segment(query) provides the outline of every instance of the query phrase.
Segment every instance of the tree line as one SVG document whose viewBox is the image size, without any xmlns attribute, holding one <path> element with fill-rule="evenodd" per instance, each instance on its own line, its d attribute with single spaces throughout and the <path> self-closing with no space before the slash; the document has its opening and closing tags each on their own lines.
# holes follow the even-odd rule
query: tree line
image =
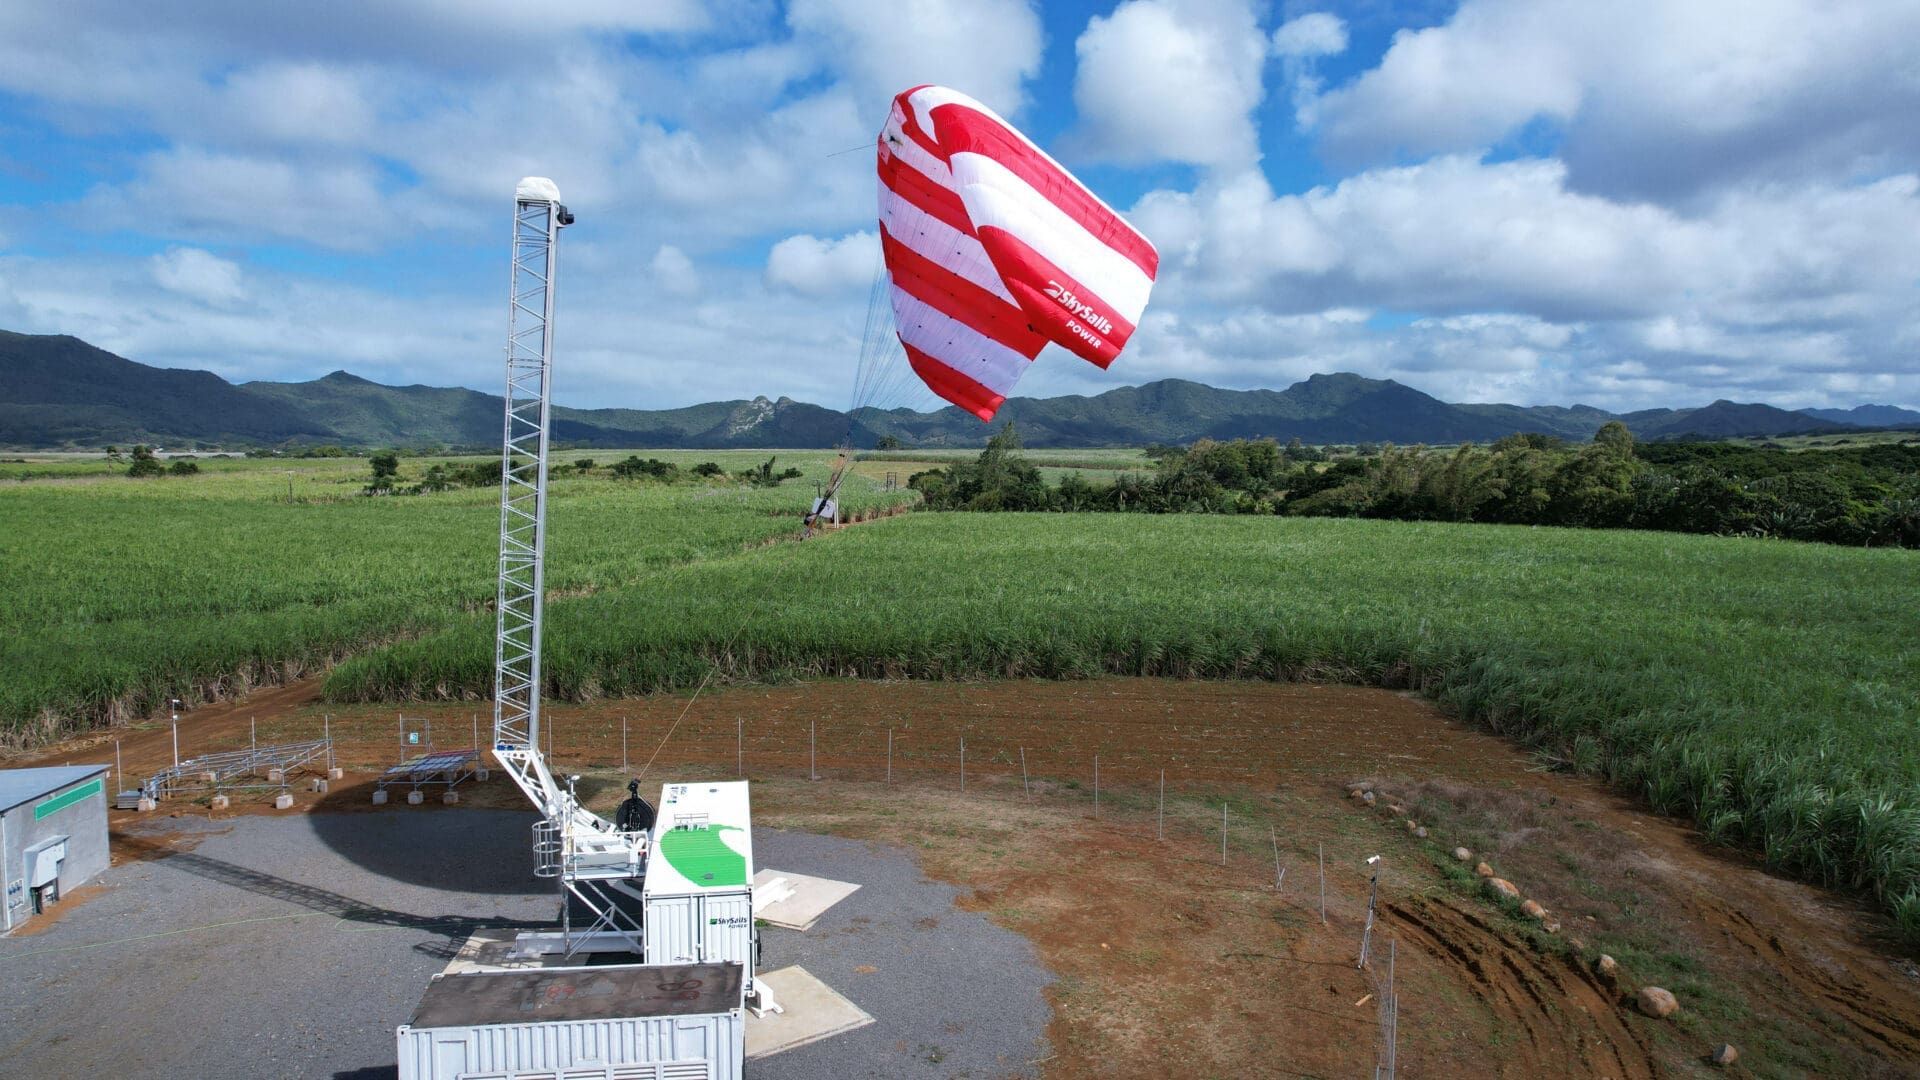
<svg viewBox="0 0 1920 1080">
<path fill-rule="evenodd" d="M 1054 486 L 1024 457 L 1012 424 L 995 433 L 977 460 L 915 474 L 908 481 L 934 509 L 1259 514 L 1647 529 L 1709 534 L 1762 536 L 1856 545 L 1920 547 L 1920 444 L 1891 444 L 1811 451 L 1721 443 L 1637 443 L 1624 423 L 1605 424 L 1590 443 L 1574 445 L 1551 435 L 1514 434 L 1486 447 L 1467 443 L 1450 450 L 1385 445 L 1343 452 L 1266 439 L 1196 442 L 1188 446 L 1148 448 L 1155 467 L 1099 484 L 1071 472 Z"/>
</svg>

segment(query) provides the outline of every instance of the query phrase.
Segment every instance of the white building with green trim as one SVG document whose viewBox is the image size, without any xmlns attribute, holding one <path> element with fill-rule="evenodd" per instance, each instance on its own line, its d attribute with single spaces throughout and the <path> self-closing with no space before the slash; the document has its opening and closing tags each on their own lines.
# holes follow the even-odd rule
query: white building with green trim
<svg viewBox="0 0 1920 1080">
<path fill-rule="evenodd" d="M 6 890 L 0 909 L 0 933 L 7 933 L 58 902 L 61 897 L 107 868 L 110 862 L 107 829 L 106 765 L 72 766 L 0 770 L 0 863 Z"/>
</svg>

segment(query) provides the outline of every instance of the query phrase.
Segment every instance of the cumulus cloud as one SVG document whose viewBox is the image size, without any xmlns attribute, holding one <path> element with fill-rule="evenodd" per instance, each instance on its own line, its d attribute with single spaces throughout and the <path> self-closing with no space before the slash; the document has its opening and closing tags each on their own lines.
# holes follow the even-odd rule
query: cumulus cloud
<svg viewBox="0 0 1920 1080">
<path fill-rule="evenodd" d="M 832 59 L 860 100 L 868 128 L 877 129 L 894 94 L 925 83 L 948 85 L 978 99 L 1003 115 L 1016 116 L 1026 105 L 1024 82 L 1039 72 L 1043 40 L 1039 16 L 1026 0 L 793 0 L 786 19 L 798 38 Z"/>
<path fill-rule="evenodd" d="M 877 233 L 862 231 L 834 240 L 828 240 L 805 234 L 787 237 L 774 245 L 768 255 L 765 277 L 768 286 L 807 296 L 823 296 L 851 293 L 869 288 L 880 261 L 879 242 Z"/>
<path fill-rule="evenodd" d="M 1920 323 L 1911 303 L 1912 282 L 1920 279 L 1920 253 L 1904 240 L 1920 231 L 1920 180 L 1908 174 L 1869 184 L 1755 191 L 1719 201 L 1710 211 L 1690 215 L 1656 205 L 1611 201 L 1572 189 L 1566 166 L 1550 159 L 1486 163 L 1452 155 L 1409 167 L 1373 170 L 1304 194 L 1276 196 L 1258 176 L 1246 175 L 1192 192 L 1156 192 L 1143 199 L 1132 215 L 1164 257 L 1156 302 L 1182 311 L 1181 334 L 1213 350 L 1198 328 L 1263 312 L 1282 317 L 1346 308 L 1430 313 L 1413 327 L 1368 331 L 1392 348 L 1398 370 L 1439 372 L 1459 386 L 1489 358 L 1520 358 L 1536 393 L 1555 386 L 1656 405 L 1659 391 L 1722 397 L 1731 383 L 1784 395 L 1822 394 L 1834 374 L 1867 370 L 1916 375 L 1920 360 L 1896 342 Z M 1579 369 L 1599 373 L 1657 355 L 1662 379 L 1626 372 L 1616 382 L 1549 380 L 1550 360 L 1571 353 Z M 1476 344 L 1442 349 L 1434 343 L 1448 337 Z M 1569 331 L 1558 342 L 1542 326 Z"/>
<path fill-rule="evenodd" d="M 1094 16 L 1076 43 L 1077 69 L 1073 94 L 1081 125 L 1072 140 L 1076 149 L 1100 159 L 1131 165 L 1163 160 L 1224 167 L 1249 167 L 1260 157 L 1251 113 L 1264 97 L 1262 69 L 1267 53 L 1266 40 L 1247 4 L 1206 0 L 1127 0 L 1109 16 Z"/>
<path fill-rule="evenodd" d="M 1348 45 L 1347 25 L 1337 16 L 1323 12 L 1314 12 L 1289 20 L 1276 29 L 1272 38 L 1272 48 L 1276 55 L 1288 57 L 1313 57 L 1335 55 L 1345 51 Z"/>
<path fill-rule="evenodd" d="M 163 288 L 209 304 L 224 305 L 244 299 L 247 293 L 242 284 L 240 267 L 234 262 L 220 258 L 202 249 L 186 247 L 174 247 L 163 253 L 152 256 L 150 262 L 153 279 Z"/>
<path fill-rule="evenodd" d="M 666 294 L 682 297 L 696 295 L 700 288 L 700 277 L 693 263 L 680 248 L 669 244 L 660 246 L 650 263 L 654 281 Z"/>
<path fill-rule="evenodd" d="M 1539 121 L 1555 125 L 1574 186 L 1599 193 L 1673 201 L 1764 175 L 1772 180 L 1874 176 L 1920 166 L 1920 80 L 1914 77 L 1910 43 L 1920 39 L 1920 8 L 1908 3 L 1838 7 L 1785 1 L 1676 3 L 1648 0 L 1596 6 L 1573 0 L 1467 0 L 1444 25 L 1399 33 L 1378 67 L 1320 97 L 1308 111 L 1327 150 L 1343 162 L 1364 162 L 1485 148 Z"/>
</svg>

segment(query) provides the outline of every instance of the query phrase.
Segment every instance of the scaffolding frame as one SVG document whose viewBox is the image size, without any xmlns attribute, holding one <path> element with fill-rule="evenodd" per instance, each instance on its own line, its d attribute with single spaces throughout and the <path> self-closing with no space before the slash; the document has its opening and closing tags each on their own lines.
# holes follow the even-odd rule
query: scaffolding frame
<svg viewBox="0 0 1920 1080">
<path fill-rule="evenodd" d="M 333 743 L 330 737 L 319 740 L 251 747 L 240 750 L 203 754 L 162 770 L 142 782 L 140 790 L 147 798 L 157 800 L 179 794 L 278 789 L 288 791 L 288 777 L 296 771 L 323 759 L 331 761 Z"/>
</svg>

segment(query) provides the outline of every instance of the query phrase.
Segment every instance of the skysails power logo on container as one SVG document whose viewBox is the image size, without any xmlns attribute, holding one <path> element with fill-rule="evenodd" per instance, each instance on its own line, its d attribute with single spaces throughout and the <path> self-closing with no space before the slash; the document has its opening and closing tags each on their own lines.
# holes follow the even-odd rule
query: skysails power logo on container
<svg viewBox="0 0 1920 1080">
<path fill-rule="evenodd" d="M 1090 305 L 1081 302 L 1077 296 L 1056 281 L 1049 280 L 1045 293 L 1071 312 L 1086 320 L 1090 327 L 1105 335 L 1111 335 L 1113 323 Z"/>
</svg>

